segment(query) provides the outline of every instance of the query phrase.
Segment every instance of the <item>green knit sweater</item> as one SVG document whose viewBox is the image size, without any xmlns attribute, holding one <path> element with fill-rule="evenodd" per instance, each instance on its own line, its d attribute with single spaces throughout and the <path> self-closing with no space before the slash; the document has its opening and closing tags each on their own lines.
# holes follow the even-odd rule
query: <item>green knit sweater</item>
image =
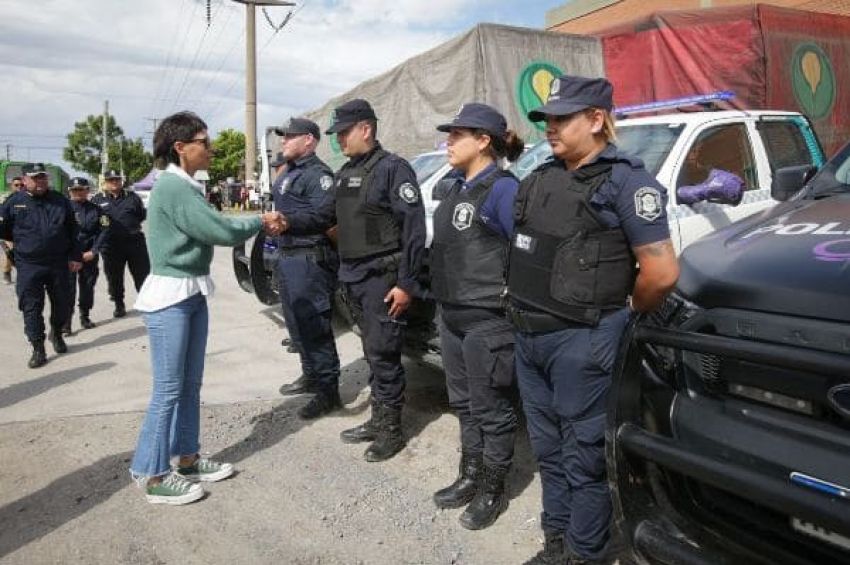
<svg viewBox="0 0 850 565">
<path fill-rule="evenodd" d="M 209 275 L 214 245 L 233 246 L 243 242 L 259 231 L 262 222 L 258 216 L 247 218 L 229 218 L 224 216 L 207 203 L 202 194 L 184 179 L 173 173 L 163 172 L 156 181 L 149 200 L 147 216 L 147 242 L 152 274 L 181 278 Z"/>
</svg>

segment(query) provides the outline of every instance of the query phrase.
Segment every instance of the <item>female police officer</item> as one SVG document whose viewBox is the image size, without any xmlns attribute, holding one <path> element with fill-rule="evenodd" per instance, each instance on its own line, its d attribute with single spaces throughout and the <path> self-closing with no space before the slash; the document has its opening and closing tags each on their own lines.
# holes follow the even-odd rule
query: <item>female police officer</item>
<svg viewBox="0 0 850 565">
<path fill-rule="evenodd" d="M 606 400 L 618 345 L 629 318 L 628 300 L 634 309 L 645 313 L 656 308 L 677 281 L 678 267 L 666 220 L 666 191 L 644 168 L 640 161 L 623 154 L 613 145 L 612 86 L 607 80 L 563 76 L 553 81 L 547 104 L 528 114 L 532 121 L 546 121 L 546 134 L 555 158 L 541 166 L 522 182 L 516 198 L 516 226 L 509 256 L 508 315 L 516 331 L 517 376 L 532 447 L 539 464 L 543 494 L 542 524 L 546 547 L 529 563 L 604 563 L 612 507 L 605 476 L 604 440 Z"/>
<path fill-rule="evenodd" d="M 507 131 L 505 118 L 493 108 L 484 104 L 470 103 L 462 107 L 451 123 L 438 126 L 438 130 L 448 133 L 448 157 L 459 176 L 445 192 L 434 215 L 434 237 L 432 247 L 432 291 L 441 308 L 441 346 L 450 404 L 459 418 L 462 448 L 459 475 L 453 484 L 435 493 L 434 502 L 440 508 L 455 508 L 470 503 L 459 519 L 464 527 L 475 530 L 490 526 L 508 505 L 504 490 L 505 477 L 512 460 L 517 419 L 509 397 L 514 377 L 514 335 L 502 308 L 508 246 L 513 229 L 513 207 L 518 181 L 512 174 L 501 169 L 498 162 L 504 157 L 514 161 L 523 151 L 523 142 L 511 131 Z"/>
</svg>

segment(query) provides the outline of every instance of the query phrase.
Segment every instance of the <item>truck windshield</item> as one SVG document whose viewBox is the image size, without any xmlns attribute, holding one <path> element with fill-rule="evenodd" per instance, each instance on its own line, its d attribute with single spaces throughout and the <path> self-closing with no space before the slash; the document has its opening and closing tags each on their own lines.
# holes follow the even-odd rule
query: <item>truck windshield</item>
<svg viewBox="0 0 850 565">
<path fill-rule="evenodd" d="M 417 176 L 417 180 L 420 185 L 427 179 L 444 165 L 447 161 L 447 154 L 443 152 L 438 153 L 427 153 L 419 155 L 412 159 L 410 163 Z"/>
<path fill-rule="evenodd" d="M 850 144 L 848 144 L 833 157 L 818 173 L 811 181 L 811 188 L 808 194 L 812 197 L 816 198 L 838 192 L 846 192 L 850 191 Z"/>
<path fill-rule="evenodd" d="M 684 128 L 684 124 L 668 124 L 663 124 L 618 125 L 616 132 L 618 137 L 617 146 L 625 152 L 641 159 L 644 163 L 648 172 L 656 176 L 664 163 L 672 148 Z M 527 151 L 510 169 L 521 180 L 551 156 L 551 150 L 547 141 L 543 140 Z"/>
</svg>

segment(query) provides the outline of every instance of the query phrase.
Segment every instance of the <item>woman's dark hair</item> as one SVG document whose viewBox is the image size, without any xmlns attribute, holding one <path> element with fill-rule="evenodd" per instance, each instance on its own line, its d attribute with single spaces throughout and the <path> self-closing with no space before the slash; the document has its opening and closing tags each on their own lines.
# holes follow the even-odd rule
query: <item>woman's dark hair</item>
<svg viewBox="0 0 850 565">
<path fill-rule="evenodd" d="M 523 152 L 525 148 L 524 140 L 513 130 L 507 130 L 505 137 L 498 137 L 487 131 L 482 129 L 478 129 L 473 132 L 476 138 L 487 134 L 491 140 L 490 146 L 494 159 L 506 158 L 509 162 L 513 162 L 517 160 Z"/>
<path fill-rule="evenodd" d="M 193 112 L 183 111 L 171 115 L 165 118 L 156 129 L 153 139 L 153 153 L 155 165 L 159 168 L 164 168 L 170 163 L 180 165 L 179 156 L 174 148 L 174 144 L 179 141 L 187 142 L 192 140 L 198 133 L 207 129 L 207 124 Z"/>
</svg>

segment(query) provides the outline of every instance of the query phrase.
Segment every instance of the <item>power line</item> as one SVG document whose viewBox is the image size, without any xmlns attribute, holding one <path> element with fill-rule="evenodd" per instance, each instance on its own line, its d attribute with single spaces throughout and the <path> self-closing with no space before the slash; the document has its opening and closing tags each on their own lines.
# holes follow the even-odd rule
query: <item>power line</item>
<svg viewBox="0 0 850 565">
<path fill-rule="evenodd" d="M 182 41 L 177 51 L 178 53 L 178 58 L 174 66 L 175 70 L 173 73 L 169 74 L 165 89 L 163 93 L 163 97 L 166 97 L 171 90 L 172 83 L 174 82 L 174 78 L 177 73 L 177 69 L 181 60 L 183 51 L 194 24 L 197 11 L 199 4 L 194 2 L 193 1 L 194 7 L 191 16 L 188 18 L 186 31 L 182 35 Z M 154 112 L 154 114 L 158 114 L 158 112 Z"/>
<path fill-rule="evenodd" d="M 185 6 L 186 0 L 182 0 L 179 8 L 178 16 L 175 20 L 174 30 L 171 37 L 174 38 L 171 42 L 166 58 L 165 67 L 164 71 L 160 74 L 156 91 L 156 97 L 151 108 L 152 111 L 156 109 L 156 99 L 163 94 L 162 90 L 164 83 L 164 81 L 170 67 L 172 57 L 177 40 L 179 27 L 182 21 L 182 17 Z"/>
</svg>

